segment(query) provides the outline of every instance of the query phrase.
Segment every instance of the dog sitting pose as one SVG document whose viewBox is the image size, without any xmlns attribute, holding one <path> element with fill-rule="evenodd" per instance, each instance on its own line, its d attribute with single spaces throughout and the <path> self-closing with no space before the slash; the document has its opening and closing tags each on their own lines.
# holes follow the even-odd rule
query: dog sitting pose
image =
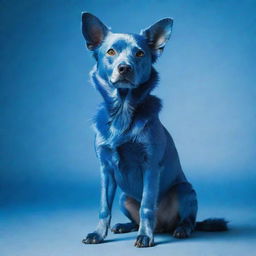
<svg viewBox="0 0 256 256">
<path fill-rule="evenodd" d="M 135 243 L 135 247 L 148 247 L 154 245 L 154 232 L 167 232 L 178 238 L 188 238 L 194 230 L 220 231 L 227 229 L 226 221 L 222 219 L 208 219 L 202 222 L 196 222 L 197 206 L 196 193 L 184 175 L 174 143 L 170 135 L 159 119 L 159 112 L 162 108 L 160 99 L 150 94 L 158 82 L 158 74 L 152 65 L 162 52 L 171 34 L 173 20 L 169 18 L 162 19 L 139 34 L 123 34 L 113 33 L 96 17 L 89 13 L 82 13 L 82 30 L 88 49 L 92 51 L 97 63 L 90 74 L 93 84 L 103 97 L 103 101 L 94 120 L 94 125 L 96 134 L 95 147 L 101 168 L 101 203 L 99 217 L 99 223 L 94 233 L 89 233 L 83 241 L 85 243 L 101 243 L 107 235 L 110 224 L 112 205 L 117 185 L 121 188 L 122 192 L 120 200 L 121 211 L 129 218 L 130 223 L 117 224 L 111 229 L 115 233 L 124 233 L 138 230 L 138 235 Z"/>
</svg>

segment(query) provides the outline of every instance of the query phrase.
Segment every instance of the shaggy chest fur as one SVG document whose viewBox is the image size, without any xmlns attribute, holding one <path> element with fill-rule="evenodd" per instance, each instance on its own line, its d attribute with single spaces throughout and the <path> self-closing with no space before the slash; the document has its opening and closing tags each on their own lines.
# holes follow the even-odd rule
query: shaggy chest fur
<svg viewBox="0 0 256 256">
<path fill-rule="evenodd" d="M 147 127 L 147 126 L 154 118 L 158 118 L 158 112 L 160 111 L 161 105 L 160 101 L 156 96 L 149 95 L 142 103 L 135 107 L 130 104 L 129 99 L 121 100 L 111 111 L 103 104 L 101 105 L 99 110 L 95 118 L 94 126 L 96 132 L 97 146 L 107 146 L 113 149 L 125 143 L 130 142 L 138 142 L 138 136 L 143 137 L 143 132 Z"/>
<path fill-rule="evenodd" d="M 110 111 L 103 103 L 96 116 L 95 121 L 96 140 L 95 144 L 98 157 L 104 161 L 107 160 L 106 164 L 112 169 L 114 170 L 115 180 L 121 189 L 128 194 L 139 200 L 142 195 L 143 183 L 143 173 L 142 173 L 148 157 L 143 139 L 148 125 L 156 118 L 158 118 L 158 112 L 161 106 L 160 101 L 157 97 L 150 95 L 140 104 L 135 108 L 132 107 L 128 101 L 128 94 Z"/>
</svg>

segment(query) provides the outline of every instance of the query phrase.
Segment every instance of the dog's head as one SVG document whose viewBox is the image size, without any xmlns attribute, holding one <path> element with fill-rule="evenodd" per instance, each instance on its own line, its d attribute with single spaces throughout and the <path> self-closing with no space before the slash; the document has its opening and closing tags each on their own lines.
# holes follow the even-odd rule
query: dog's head
<svg viewBox="0 0 256 256">
<path fill-rule="evenodd" d="M 102 78 L 110 84 L 117 88 L 135 88 L 147 81 L 150 77 L 152 65 L 163 50 L 170 36 L 172 28 L 173 20 L 169 18 L 162 19 L 146 29 L 142 30 L 140 34 L 126 34 L 112 33 L 109 28 L 102 23 L 97 17 L 89 13 L 82 13 L 82 30 L 88 49 L 92 51 L 97 61 L 97 71 Z"/>
</svg>

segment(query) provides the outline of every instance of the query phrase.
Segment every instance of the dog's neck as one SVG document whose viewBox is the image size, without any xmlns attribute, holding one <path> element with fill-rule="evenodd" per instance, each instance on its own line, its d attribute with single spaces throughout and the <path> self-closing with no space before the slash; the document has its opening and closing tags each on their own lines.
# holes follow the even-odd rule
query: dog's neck
<svg viewBox="0 0 256 256">
<path fill-rule="evenodd" d="M 105 107 L 108 112 L 109 116 L 109 123 L 113 126 L 117 128 L 122 132 L 128 129 L 132 121 L 137 108 L 146 100 L 150 93 L 155 87 L 157 83 L 158 79 L 158 74 L 156 70 L 152 67 L 150 78 L 146 82 L 141 84 L 136 88 L 131 89 L 125 88 L 116 88 L 111 84 L 103 79 L 98 73 L 96 68 L 92 69 L 91 76 L 92 81 L 96 88 L 101 94 L 104 100 Z"/>
</svg>

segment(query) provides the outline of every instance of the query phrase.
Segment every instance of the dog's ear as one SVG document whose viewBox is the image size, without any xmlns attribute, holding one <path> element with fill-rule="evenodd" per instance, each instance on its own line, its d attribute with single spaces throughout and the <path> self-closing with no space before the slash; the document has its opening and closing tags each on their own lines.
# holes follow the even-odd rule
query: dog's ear
<svg viewBox="0 0 256 256">
<path fill-rule="evenodd" d="M 160 20 L 148 28 L 145 29 L 141 31 L 141 35 L 142 35 L 146 38 L 151 49 L 152 49 L 153 55 L 156 58 L 161 54 L 166 44 L 170 37 L 172 29 L 173 23 L 173 19 L 169 18 L 165 18 Z"/>
<path fill-rule="evenodd" d="M 107 34 L 108 34 L 109 30 L 97 17 L 87 12 L 83 12 L 82 15 L 82 32 L 84 37 L 86 41 L 87 46 L 89 50 L 94 50 L 99 46 L 100 46 Z"/>
</svg>

